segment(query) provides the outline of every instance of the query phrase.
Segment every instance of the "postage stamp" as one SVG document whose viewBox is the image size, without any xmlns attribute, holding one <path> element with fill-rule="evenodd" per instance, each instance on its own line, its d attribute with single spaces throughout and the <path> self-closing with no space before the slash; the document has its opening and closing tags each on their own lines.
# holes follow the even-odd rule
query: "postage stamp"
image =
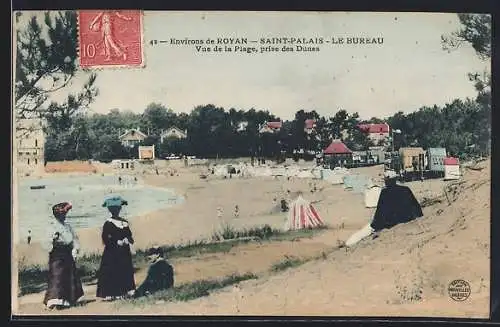
<svg viewBox="0 0 500 327">
<path fill-rule="evenodd" d="M 135 10 L 111 11 L 105 10 L 85 10 L 78 12 L 79 40 L 79 63 L 81 67 L 89 68 L 110 67 L 140 67 L 144 66 L 143 46 L 142 12 Z"/>
</svg>

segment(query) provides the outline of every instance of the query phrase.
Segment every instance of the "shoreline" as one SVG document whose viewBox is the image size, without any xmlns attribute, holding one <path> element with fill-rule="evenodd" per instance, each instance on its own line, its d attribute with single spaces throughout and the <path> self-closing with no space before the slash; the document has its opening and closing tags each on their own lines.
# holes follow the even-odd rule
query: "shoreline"
<svg viewBox="0 0 500 327">
<path fill-rule="evenodd" d="M 220 230 L 221 226 L 228 223 L 232 225 L 235 221 L 227 217 L 218 220 L 215 208 L 224 207 L 224 211 L 229 212 L 237 201 L 241 201 L 242 197 L 236 196 L 238 189 L 247 187 L 256 191 L 249 192 L 254 199 L 249 201 L 256 208 L 263 208 L 258 212 L 250 212 L 246 216 L 253 221 L 242 222 L 243 218 L 235 223 L 233 228 L 244 228 L 269 224 L 276 228 L 282 229 L 286 218 L 286 214 L 277 214 L 272 212 L 272 202 L 269 196 L 260 196 L 256 199 L 254 195 L 260 193 L 261 184 L 266 189 L 271 188 L 275 194 L 284 193 L 282 184 L 287 182 L 283 178 L 279 179 L 262 177 L 224 179 L 212 175 L 207 179 L 200 179 L 199 174 L 205 171 L 206 167 L 178 167 L 178 175 L 171 176 L 165 173 L 158 175 L 130 171 L 130 175 L 139 177 L 141 184 L 168 191 L 180 202 L 169 206 L 134 216 L 128 219 L 135 239 L 134 250 L 143 249 L 159 244 L 180 245 L 198 241 L 205 241 L 210 239 L 214 232 Z M 103 249 L 100 232 L 101 226 L 79 228 L 76 231 L 81 243 L 81 254 L 101 253 Z M 33 242 L 29 245 L 18 242 L 15 246 L 22 262 L 26 264 L 46 264 L 46 254 L 38 242 Z M 59 178 L 71 176 L 85 176 L 89 173 L 76 174 L 72 172 L 54 174 Z M 295 179 L 292 184 L 301 184 L 300 188 L 308 188 L 307 183 L 312 181 L 304 179 Z M 103 211 L 103 222 L 107 215 Z M 117 176 L 116 172 L 108 175 Z M 52 174 L 45 174 L 52 178 Z M 268 202 L 264 206 L 261 202 Z M 255 204 L 253 200 L 259 200 Z"/>
<path fill-rule="evenodd" d="M 172 198 L 180 203 L 169 203 L 168 206 L 128 217 L 129 224 L 132 225 L 142 224 L 141 218 L 145 216 L 162 214 L 175 207 L 181 206 L 185 203 L 186 199 L 179 190 L 183 188 L 177 188 L 155 185 L 147 180 L 146 176 L 137 176 L 139 185 L 154 189 L 164 191 Z M 103 224 L 108 215 L 107 211 L 103 211 L 103 222 L 98 226 L 74 228 L 80 240 L 81 246 L 81 254 L 92 254 L 97 252 L 101 252 L 100 247 L 100 232 Z M 18 250 L 13 252 L 21 252 L 21 257 L 26 258 L 25 252 L 33 252 L 33 254 L 38 254 L 44 250 L 39 241 L 28 244 L 23 242 L 19 235 L 19 224 L 16 224 L 17 235 L 13 239 L 12 245 Z M 19 181 L 28 179 L 37 180 L 44 178 L 66 178 L 92 176 L 97 175 L 94 173 L 57 172 L 55 173 L 47 173 L 43 176 L 39 176 L 35 177 L 31 176 L 27 177 L 23 176 L 19 176 Z M 99 242 L 96 243 L 88 241 L 90 238 L 95 239 L 90 234 L 99 235 Z M 117 176 L 120 174 L 114 173 L 98 173 L 98 175 L 105 176 Z M 34 264 L 43 264 L 38 260 L 32 260 Z M 139 175 L 131 173 L 130 176 Z M 28 251 L 29 246 L 33 251 Z M 40 255 L 34 255 L 35 258 Z M 32 261 L 28 259 L 28 262 Z"/>
</svg>

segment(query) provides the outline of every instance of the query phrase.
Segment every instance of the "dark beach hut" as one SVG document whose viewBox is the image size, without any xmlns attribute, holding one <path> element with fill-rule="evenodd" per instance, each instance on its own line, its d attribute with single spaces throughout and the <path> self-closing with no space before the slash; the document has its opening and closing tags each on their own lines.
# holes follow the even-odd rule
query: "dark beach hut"
<svg viewBox="0 0 500 327">
<path fill-rule="evenodd" d="M 375 213 L 370 226 L 376 231 L 387 229 L 399 224 L 408 222 L 423 216 L 423 213 L 420 205 L 411 190 L 411 189 L 405 186 L 397 184 L 382 188 Z"/>
</svg>

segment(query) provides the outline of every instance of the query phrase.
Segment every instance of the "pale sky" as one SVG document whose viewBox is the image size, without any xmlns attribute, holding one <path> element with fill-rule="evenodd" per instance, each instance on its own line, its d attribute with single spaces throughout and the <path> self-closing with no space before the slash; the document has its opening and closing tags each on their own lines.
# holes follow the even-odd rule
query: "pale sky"
<svg viewBox="0 0 500 327">
<path fill-rule="evenodd" d="M 457 14 L 407 13 L 394 13 L 234 12 L 164 12 L 150 11 L 144 13 L 144 42 L 146 67 L 137 69 L 107 69 L 98 71 L 97 84 L 101 93 L 90 108 L 92 112 L 105 113 L 114 108 L 142 112 L 150 102 L 159 102 L 178 112 L 190 112 L 196 105 L 211 104 L 229 109 L 266 109 L 283 119 L 291 119 L 298 109 L 315 110 L 322 115 L 332 116 L 340 108 L 359 113 L 364 118 L 389 116 L 398 111 L 411 112 L 424 105 L 442 105 L 456 98 L 475 97 L 476 92 L 466 73 L 487 69 L 491 63 L 481 61 L 468 44 L 450 53 L 441 49 L 440 37 L 459 28 Z M 266 37 L 285 37 L 299 37 L 384 37 L 383 45 L 342 45 L 322 44 L 319 52 L 269 53 L 257 54 L 233 53 L 197 53 L 194 46 L 149 45 L 150 39 L 202 39 L 222 37 L 246 37 L 250 40 Z M 74 87 L 81 85 L 81 77 L 74 80 Z"/>
</svg>

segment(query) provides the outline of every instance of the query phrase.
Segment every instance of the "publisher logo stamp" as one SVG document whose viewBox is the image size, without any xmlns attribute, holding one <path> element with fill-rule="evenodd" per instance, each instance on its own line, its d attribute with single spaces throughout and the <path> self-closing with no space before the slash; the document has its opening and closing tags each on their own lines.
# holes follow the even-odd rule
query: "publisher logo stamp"
<svg viewBox="0 0 500 327">
<path fill-rule="evenodd" d="M 133 10 L 112 11 L 106 10 L 83 10 L 78 12 L 79 40 L 79 60 L 80 66 L 85 68 L 100 67 L 139 67 L 143 65 L 142 22 L 142 18 L 141 11 Z"/>
<path fill-rule="evenodd" d="M 469 298 L 469 297 L 471 293 L 471 289 L 470 285 L 467 281 L 459 279 L 458 279 L 451 282 L 448 287 L 448 293 L 451 299 L 461 302 L 464 301 Z"/>
</svg>

